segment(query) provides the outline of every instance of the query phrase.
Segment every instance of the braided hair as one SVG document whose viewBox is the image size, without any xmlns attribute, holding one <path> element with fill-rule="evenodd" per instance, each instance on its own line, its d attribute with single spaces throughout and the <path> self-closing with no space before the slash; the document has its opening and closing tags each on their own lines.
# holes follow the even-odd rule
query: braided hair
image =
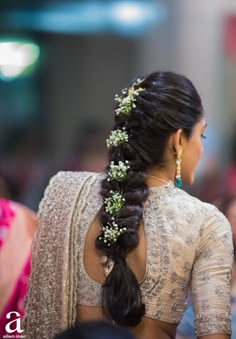
<svg viewBox="0 0 236 339">
<path fill-rule="evenodd" d="M 183 129 L 186 137 L 190 138 L 194 125 L 201 119 L 203 112 L 201 100 L 194 86 L 186 77 L 169 72 L 155 72 L 142 79 L 135 80 L 128 89 L 123 90 L 121 97 L 116 97 L 117 103 L 114 128 L 107 142 L 109 150 L 109 159 L 110 163 L 107 168 L 107 177 L 102 181 L 100 194 L 104 200 L 104 204 L 100 214 L 101 228 L 101 233 L 97 238 L 95 242 L 96 247 L 104 252 L 108 261 L 112 262 L 106 278 L 102 288 L 102 305 L 104 313 L 117 324 L 125 326 L 136 326 L 141 320 L 145 313 L 145 307 L 143 303 L 139 284 L 134 274 L 127 264 L 126 259 L 127 254 L 137 246 L 139 241 L 138 230 L 143 212 L 143 206 L 149 195 L 149 191 L 146 181 L 146 174 L 149 169 L 155 166 L 164 166 L 164 155 L 169 137 L 179 129 Z"/>
</svg>

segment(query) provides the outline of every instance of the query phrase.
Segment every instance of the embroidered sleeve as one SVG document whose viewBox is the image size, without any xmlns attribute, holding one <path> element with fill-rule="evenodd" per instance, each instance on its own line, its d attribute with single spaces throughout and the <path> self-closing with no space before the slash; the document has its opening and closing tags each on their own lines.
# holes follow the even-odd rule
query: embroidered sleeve
<svg viewBox="0 0 236 339">
<path fill-rule="evenodd" d="M 206 219 L 200 230 L 198 250 L 193 268 L 192 281 L 192 295 L 195 318 L 195 331 L 197 337 L 216 333 L 231 334 L 230 286 L 231 282 L 232 256 L 233 250 L 231 228 L 229 222 L 215 207 L 212 213 Z"/>
</svg>

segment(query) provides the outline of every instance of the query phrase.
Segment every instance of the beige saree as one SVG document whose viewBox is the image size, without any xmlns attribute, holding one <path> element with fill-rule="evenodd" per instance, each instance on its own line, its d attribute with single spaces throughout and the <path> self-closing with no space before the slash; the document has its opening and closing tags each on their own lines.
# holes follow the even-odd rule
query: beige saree
<svg viewBox="0 0 236 339">
<path fill-rule="evenodd" d="M 76 295 L 78 279 L 78 248 L 77 244 L 78 234 L 77 230 L 86 201 L 91 188 L 97 179 L 98 174 L 85 172 L 60 172 L 51 179 L 39 208 L 38 217 L 38 227 L 32 247 L 31 273 L 29 283 L 25 305 L 25 315 L 23 323 L 24 334 L 27 339 L 49 339 L 62 330 L 74 324 L 76 320 L 76 308 L 77 300 Z"/>
</svg>

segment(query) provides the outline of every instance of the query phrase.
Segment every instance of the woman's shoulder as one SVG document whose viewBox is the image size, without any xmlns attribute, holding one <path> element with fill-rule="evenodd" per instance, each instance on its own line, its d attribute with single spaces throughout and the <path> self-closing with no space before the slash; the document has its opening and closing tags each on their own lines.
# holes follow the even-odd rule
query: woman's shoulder
<svg viewBox="0 0 236 339">
<path fill-rule="evenodd" d="M 90 178 L 94 178 L 98 179 L 104 175 L 103 173 L 90 172 L 84 171 L 78 172 L 80 171 L 60 171 L 57 173 L 52 177 L 51 178 L 49 182 L 49 186 L 61 186 L 59 185 L 66 186 L 71 185 L 71 183 L 75 183 L 78 185 Z"/>
<path fill-rule="evenodd" d="M 52 206 L 59 206 L 63 204 L 63 207 L 68 201 L 68 205 L 72 203 L 74 199 L 77 199 L 77 196 L 81 190 L 89 188 L 90 189 L 94 189 L 94 185 L 98 185 L 104 176 L 104 173 L 87 172 L 85 171 L 81 172 L 75 171 L 76 172 L 68 171 L 60 171 L 52 177 L 49 181 L 49 183 L 44 192 L 44 196 L 39 205 L 39 209 L 38 214 L 40 216 L 44 209 L 52 209 Z"/>
<path fill-rule="evenodd" d="M 198 213 L 205 215 L 206 217 L 210 216 L 214 214 L 221 218 L 225 218 L 222 212 L 220 212 L 218 208 L 214 205 L 203 201 L 198 198 L 193 196 L 184 190 L 176 188 L 178 191 L 177 199 L 178 199 L 182 202 L 183 206 L 190 208 L 194 210 Z"/>
<path fill-rule="evenodd" d="M 216 206 L 202 201 L 183 190 L 175 187 L 175 192 L 166 205 L 166 209 L 165 213 L 169 219 L 171 218 L 182 225 L 182 229 L 188 233 L 191 229 L 192 234 L 195 234 L 196 238 L 197 253 L 201 253 L 208 248 L 209 244 L 216 243 L 221 240 L 223 246 L 230 248 L 232 248 L 232 233 L 230 223 L 221 211 Z"/>
<path fill-rule="evenodd" d="M 101 181 L 104 175 L 103 173 L 90 172 L 84 171 L 79 172 L 77 171 L 60 171 L 52 177 L 51 178 L 48 185 L 46 189 L 46 193 L 51 190 L 61 190 L 66 191 L 63 193 L 68 193 L 71 191 L 75 190 L 75 189 L 83 184 L 94 182 Z"/>
<path fill-rule="evenodd" d="M 165 192 L 161 192 L 165 196 L 160 196 L 157 200 L 158 206 L 161 200 L 162 201 L 161 206 L 162 210 L 167 216 L 170 215 L 179 220 L 186 220 L 186 224 L 190 223 L 198 228 L 200 227 L 203 228 L 207 227 L 207 225 L 211 225 L 211 227 L 214 227 L 214 224 L 220 224 L 224 227 L 229 228 L 229 222 L 223 214 L 217 207 L 211 204 L 204 202 L 197 198 L 193 196 L 184 190 L 174 186 L 170 186 L 165 188 Z"/>
<path fill-rule="evenodd" d="M 200 226 L 202 232 L 205 232 L 205 234 L 210 234 L 213 236 L 219 233 L 231 234 L 231 228 L 230 224 L 228 220 L 225 216 L 215 205 L 205 202 L 204 202 L 197 198 L 191 195 L 185 191 L 181 190 L 181 195 L 183 204 L 183 208 L 187 211 L 191 210 L 198 218 Z"/>
</svg>

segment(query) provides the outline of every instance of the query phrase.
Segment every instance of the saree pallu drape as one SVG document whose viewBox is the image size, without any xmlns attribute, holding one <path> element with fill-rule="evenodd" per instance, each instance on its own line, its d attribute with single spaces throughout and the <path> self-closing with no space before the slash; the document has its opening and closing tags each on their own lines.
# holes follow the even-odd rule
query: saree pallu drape
<svg viewBox="0 0 236 339">
<path fill-rule="evenodd" d="M 29 339 L 49 339 L 64 329 L 73 325 L 76 321 L 77 290 L 78 288 L 78 258 L 79 252 L 78 245 L 78 227 L 91 188 L 97 179 L 98 174 L 85 172 L 60 172 L 51 179 L 39 207 L 37 226 L 37 232 L 32 247 L 31 275 L 30 276 L 25 306 L 25 316 L 23 322 L 24 335 Z"/>
</svg>

